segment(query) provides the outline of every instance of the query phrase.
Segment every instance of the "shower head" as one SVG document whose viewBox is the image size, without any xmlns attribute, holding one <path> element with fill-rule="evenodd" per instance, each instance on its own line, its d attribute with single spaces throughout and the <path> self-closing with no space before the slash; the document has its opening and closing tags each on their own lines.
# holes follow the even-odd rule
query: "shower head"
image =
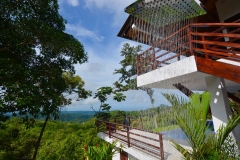
<svg viewBox="0 0 240 160">
<path fill-rule="evenodd" d="M 199 0 L 138 0 L 138 1 L 125 8 L 125 12 L 126 12 L 138 18 L 139 18 L 148 23 L 154 25 L 158 24 L 158 27 L 164 26 L 169 24 L 187 19 L 193 18 L 198 16 L 206 14 L 206 12 L 203 8 L 202 5 Z"/>
</svg>

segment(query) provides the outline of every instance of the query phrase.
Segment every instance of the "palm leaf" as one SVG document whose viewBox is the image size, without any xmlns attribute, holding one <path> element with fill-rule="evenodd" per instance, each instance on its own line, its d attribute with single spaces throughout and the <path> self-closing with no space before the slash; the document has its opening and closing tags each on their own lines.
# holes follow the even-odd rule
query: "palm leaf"
<svg viewBox="0 0 240 160">
<path fill-rule="evenodd" d="M 188 138 L 188 142 L 192 148 L 192 154 L 195 160 L 197 158 L 203 159 L 207 155 L 211 153 L 214 148 L 212 146 L 215 137 L 210 134 L 206 134 L 208 128 L 206 125 L 207 118 L 206 118 L 209 107 L 210 99 L 210 94 L 206 92 L 201 95 L 197 94 L 193 94 L 190 98 L 190 103 L 185 100 L 181 98 L 177 97 L 173 95 L 168 95 L 164 94 L 165 98 L 171 103 L 174 110 L 176 114 L 175 115 L 175 119 L 178 123 L 178 124 L 181 128 Z M 182 151 L 184 150 L 181 148 L 173 142 L 175 148 L 179 149 Z"/>
<path fill-rule="evenodd" d="M 184 148 L 173 140 L 171 139 L 170 141 L 174 148 L 176 148 L 182 155 L 184 157 L 187 159 L 190 159 L 192 156 L 191 151 L 188 150 Z"/>
<path fill-rule="evenodd" d="M 231 117 L 228 121 L 226 125 L 227 126 L 221 125 L 219 128 L 217 132 L 218 139 L 217 143 L 215 147 L 219 149 L 220 149 L 226 139 L 232 130 L 239 124 L 240 124 L 240 115 L 236 115 L 238 116 Z"/>
</svg>

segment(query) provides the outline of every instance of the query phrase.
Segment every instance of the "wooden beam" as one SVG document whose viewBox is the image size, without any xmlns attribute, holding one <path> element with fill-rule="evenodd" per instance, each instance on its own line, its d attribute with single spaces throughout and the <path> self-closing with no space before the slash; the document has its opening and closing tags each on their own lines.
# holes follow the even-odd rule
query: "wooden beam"
<svg viewBox="0 0 240 160">
<path fill-rule="evenodd" d="M 225 63 L 212 60 L 208 60 L 204 58 L 196 57 L 195 57 L 197 65 L 197 67 L 198 71 L 212 75 L 213 75 L 227 79 L 235 82 L 240 83 L 240 76 L 239 69 L 240 71 L 240 66 L 237 66 Z"/>
<path fill-rule="evenodd" d="M 194 93 L 192 91 L 180 83 L 176 83 L 178 84 L 173 84 L 174 88 L 175 87 L 187 96 L 189 97 Z"/>
<path fill-rule="evenodd" d="M 240 98 L 237 97 L 231 93 L 227 92 L 229 98 L 230 98 L 234 101 L 240 104 Z"/>
<path fill-rule="evenodd" d="M 205 53 L 211 53 L 213 56 L 215 54 L 221 56 L 229 57 L 236 58 L 236 61 L 240 61 L 240 56 L 239 55 L 227 53 L 215 51 L 204 49 L 197 48 L 193 48 L 194 51 L 197 51 Z"/>
<path fill-rule="evenodd" d="M 213 41 L 206 41 L 192 40 L 191 42 L 200 44 L 213 45 L 222 46 L 227 47 L 240 48 L 240 44 L 236 43 L 227 42 Z"/>
<path fill-rule="evenodd" d="M 192 26 L 197 27 L 240 27 L 240 23 L 195 23 L 190 25 L 192 28 Z"/>
<path fill-rule="evenodd" d="M 212 32 L 208 33 L 203 33 L 195 32 L 191 32 L 191 35 L 202 36 L 214 36 L 223 38 L 224 37 L 240 38 L 240 34 L 236 34 L 226 33 L 210 33 Z"/>
</svg>

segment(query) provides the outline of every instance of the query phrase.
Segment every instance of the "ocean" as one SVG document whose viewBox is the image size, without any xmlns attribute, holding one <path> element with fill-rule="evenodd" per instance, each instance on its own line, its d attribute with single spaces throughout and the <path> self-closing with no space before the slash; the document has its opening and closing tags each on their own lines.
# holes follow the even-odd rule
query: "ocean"
<svg viewBox="0 0 240 160">
<path fill-rule="evenodd" d="M 61 111 L 60 115 L 58 120 L 65 122 L 71 122 L 69 121 L 76 122 L 84 122 L 94 117 L 95 112 L 93 111 Z"/>
</svg>

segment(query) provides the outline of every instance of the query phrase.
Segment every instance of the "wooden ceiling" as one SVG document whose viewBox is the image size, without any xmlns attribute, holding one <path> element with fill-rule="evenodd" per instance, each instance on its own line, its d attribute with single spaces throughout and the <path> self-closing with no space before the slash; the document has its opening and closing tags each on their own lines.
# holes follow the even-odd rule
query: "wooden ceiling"
<svg viewBox="0 0 240 160">
<path fill-rule="evenodd" d="M 206 13 L 208 14 L 197 17 L 197 22 L 200 23 L 210 23 L 219 22 L 219 20 L 216 7 L 215 4 L 218 0 L 200 0 L 204 7 L 204 9 L 208 12 Z M 134 31 L 131 26 L 132 26 L 134 17 L 130 15 L 129 16 L 122 27 L 117 36 L 131 40 L 134 40 L 138 34 L 138 32 Z M 146 40 L 144 39 L 140 40 L 139 41 L 146 44 Z M 141 36 L 146 38 L 149 36 L 145 35 L 147 36 Z"/>
</svg>

